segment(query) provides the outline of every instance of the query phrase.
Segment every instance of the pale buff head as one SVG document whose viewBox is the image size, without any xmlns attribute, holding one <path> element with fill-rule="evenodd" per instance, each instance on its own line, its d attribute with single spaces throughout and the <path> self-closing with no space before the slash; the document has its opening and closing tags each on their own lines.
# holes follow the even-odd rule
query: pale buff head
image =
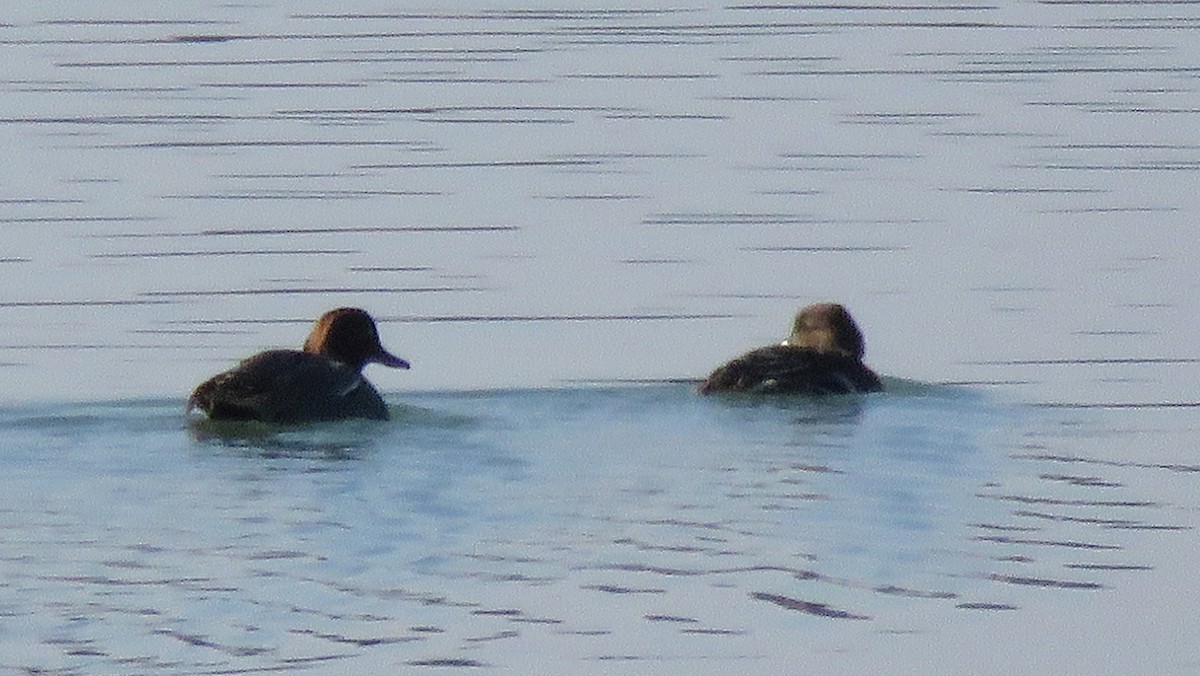
<svg viewBox="0 0 1200 676">
<path fill-rule="evenodd" d="M 786 345 L 809 348 L 823 352 L 834 352 L 841 353 L 861 359 L 865 351 L 864 338 L 859 328 L 844 306 L 834 303 L 820 303 L 806 306 L 796 316 L 791 334 L 784 343 Z"/>
</svg>

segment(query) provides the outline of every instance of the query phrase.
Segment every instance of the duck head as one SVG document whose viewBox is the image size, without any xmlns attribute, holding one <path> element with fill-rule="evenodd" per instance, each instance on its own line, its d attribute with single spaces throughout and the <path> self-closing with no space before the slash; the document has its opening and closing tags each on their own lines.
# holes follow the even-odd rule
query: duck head
<svg viewBox="0 0 1200 676">
<path fill-rule="evenodd" d="M 859 328 L 844 306 L 834 303 L 820 303 L 807 306 L 796 315 L 791 335 L 784 341 L 785 345 L 809 348 L 824 352 L 840 352 L 861 360 L 865 351 L 865 341 Z"/>
<path fill-rule="evenodd" d="M 356 308 L 339 308 L 324 313 L 315 323 L 303 346 L 303 351 L 328 357 L 360 370 L 368 363 L 376 363 L 395 368 L 409 369 L 410 365 L 407 361 L 389 353 L 381 344 L 375 322 L 366 311 Z"/>
</svg>

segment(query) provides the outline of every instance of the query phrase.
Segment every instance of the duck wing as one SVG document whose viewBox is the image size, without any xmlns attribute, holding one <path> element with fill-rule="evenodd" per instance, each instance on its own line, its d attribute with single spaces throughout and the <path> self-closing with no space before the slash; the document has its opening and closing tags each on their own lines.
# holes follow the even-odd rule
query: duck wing
<svg viewBox="0 0 1200 676">
<path fill-rule="evenodd" d="M 250 357 L 229 370 L 214 376 L 197 387 L 189 399 L 188 409 L 198 408 L 214 419 L 255 420 L 279 423 L 290 423 L 358 417 L 365 418 L 388 419 L 386 406 L 377 392 L 358 370 L 324 356 L 292 350 L 273 350 Z"/>
<path fill-rule="evenodd" d="M 775 345 L 754 350 L 723 365 L 712 372 L 699 388 L 701 393 L 722 392 L 741 392 L 818 395 L 869 392 L 882 390 L 882 385 L 878 376 L 858 359 L 848 355 L 785 345 Z"/>
</svg>

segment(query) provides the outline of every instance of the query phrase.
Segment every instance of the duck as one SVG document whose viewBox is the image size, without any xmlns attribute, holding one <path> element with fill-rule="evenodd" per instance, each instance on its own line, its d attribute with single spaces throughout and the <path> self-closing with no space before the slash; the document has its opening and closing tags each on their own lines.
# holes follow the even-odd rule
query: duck
<svg viewBox="0 0 1200 676">
<path fill-rule="evenodd" d="M 790 336 L 780 344 L 755 349 L 718 367 L 698 387 L 700 394 L 727 392 L 818 395 L 877 392 L 883 389 L 879 376 L 863 363 L 865 344 L 862 332 L 848 310 L 839 303 L 823 302 L 806 306 L 796 314 Z"/>
<path fill-rule="evenodd" d="M 389 420 L 388 408 L 379 393 L 361 372 L 369 362 L 393 368 L 410 369 L 409 362 L 388 352 L 381 344 L 375 321 L 364 309 L 343 307 L 328 311 L 317 319 L 300 350 L 278 349 L 261 352 L 242 361 L 232 368 L 208 379 L 195 388 L 187 403 L 187 411 L 199 410 L 213 420 L 250 420 L 281 424 L 289 424 L 357 418 Z"/>
</svg>

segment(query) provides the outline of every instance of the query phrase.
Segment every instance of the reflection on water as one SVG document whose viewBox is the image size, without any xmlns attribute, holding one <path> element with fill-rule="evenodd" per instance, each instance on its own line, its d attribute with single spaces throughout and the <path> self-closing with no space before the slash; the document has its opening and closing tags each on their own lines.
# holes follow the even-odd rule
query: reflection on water
<svg viewBox="0 0 1200 676">
<path fill-rule="evenodd" d="M 899 634 L 927 631 L 911 613 L 1023 612 L 1063 603 L 1055 594 L 1111 590 L 1155 569 L 1137 532 L 1167 541 L 1192 528 L 1157 495 L 1131 485 L 1140 473 L 1196 474 L 1192 465 L 1109 462 L 1078 440 L 1111 434 L 1097 420 L 1004 406 L 964 389 L 890 380 L 889 394 L 826 398 L 699 397 L 686 385 L 410 394 L 388 423 L 358 421 L 287 428 L 186 419 L 174 401 L 12 408 L 0 414 L 7 491 L 0 512 L 6 544 L 5 665 L 20 670 L 106 671 L 134 664 L 138 671 L 298 669 L 353 671 L 375 664 L 529 666 L 535 645 L 573 662 L 616 656 L 683 673 L 694 656 L 769 655 L 768 662 L 795 660 L 832 620 L 878 623 Z M 793 647 L 770 645 L 781 630 L 791 632 Z"/>
</svg>

